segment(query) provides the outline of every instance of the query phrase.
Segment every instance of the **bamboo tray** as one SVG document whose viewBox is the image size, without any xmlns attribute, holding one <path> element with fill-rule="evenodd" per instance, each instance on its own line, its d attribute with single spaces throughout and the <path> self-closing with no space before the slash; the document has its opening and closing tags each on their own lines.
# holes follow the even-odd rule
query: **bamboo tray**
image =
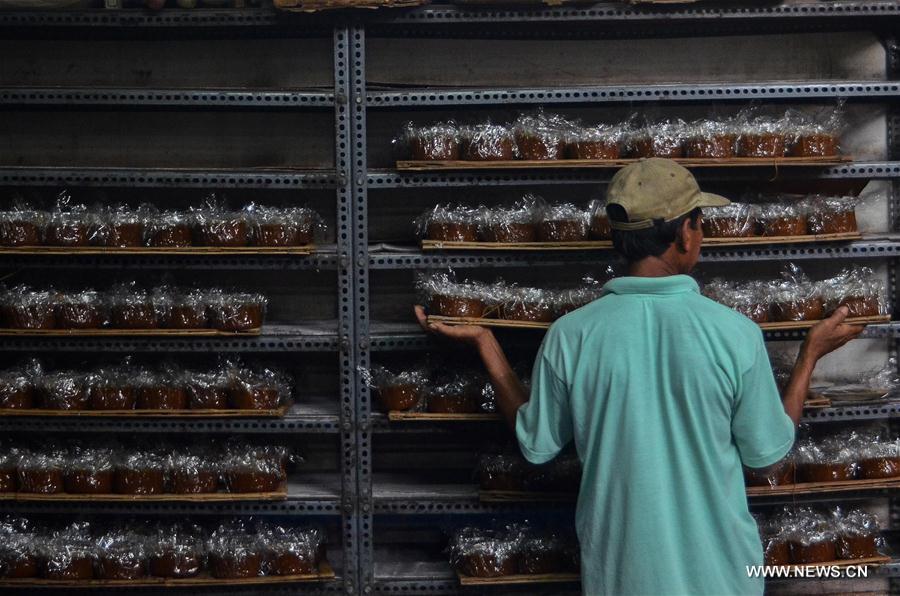
<svg viewBox="0 0 900 596">
<path fill-rule="evenodd" d="M 179 247 L 100 247 L 92 246 L 80 247 L 34 246 L 0 247 L 0 254 L 53 255 L 195 255 L 203 256 L 210 255 L 307 255 L 315 252 L 315 245 L 305 245 L 301 246 L 281 247 Z"/>
<path fill-rule="evenodd" d="M 271 501 L 282 501 L 287 499 L 287 484 L 283 482 L 277 491 L 246 493 L 229 493 L 223 492 L 199 494 L 173 494 L 169 493 L 152 495 L 111 494 L 74 494 L 66 493 L 44 494 L 19 492 L 5 493 L 0 493 L 0 501 L 31 502 L 137 502 L 145 503 L 150 502 L 218 502 Z"/>
<path fill-rule="evenodd" d="M 891 488 L 900 488 L 900 477 L 895 478 L 840 481 L 809 483 L 799 483 L 787 485 L 772 486 L 754 486 L 745 488 L 747 495 L 751 497 L 764 496 L 783 496 L 830 493 L 848 490 L 875 490 Z"/>
<path fill-rule="evenodd" d="M 593 241 L 563 242 L 532 242 L 510 243 L 484 242 L 443 241 L 426 239 L 421 241 L 422 250 L 485 250 L 508 251 L 563 251 L 586 250 L 607 250 L 612 248 L 612 242 L 603 240 Z M 813 235 L 787 236 L 757 236 L 745 238 L 704 238 L 703 246 L 733 246 L 783 244 L 798 244 L 822 242 L 850 241 L 862 239 L 862 235 L 857 232 Z"/>
<path fill-rule="evenodd" d="M 527 491 L 505 491 L 483 490 L 479 492 L 479 502 L 504 503 L 527 502 L 574 502 L 577 498 L 576 492 L 549 492 Z"/>
<path fill-rule="evenodd" d="M 88 337 L 103 336 L 128 337 L 134 336 L 189 337 L 253 336 L 260 335 L 262 328 L 256 328 L 243 331 L 226 331 L 214 329 L 167 329 L 163 328 L 149 329 L 34 329 L 0 328 L 0 336 L 48 336 L 55 337 L 78 336 Z"/>
<path fill-rule="evenodd" d="M 490 327 L 540 329 L 548 329 L 552 323 L 482 318 L 449 317 L 434 315 L 429 315 L 426 321 L 443 323 L 449 325 L 470 325 Z M 805 329 L 813 326 L 820 321 L 800 321 L 760 323 L 759 326 L 764 330 L 782 330 Z M 847 318 L 845 324 L 861 324 L 878 323 L 890 321 L 890 315 L 880 315 L 876 316 Z"/>
<path fill-rule="evenodd" d="M 861 566 L 877 566 L 888 563 L 892 560 L 889 556 L 878 556 L 866 558 L 850 560 L 838 560 L 820 563 L 800 564 L 792 564 L 785 566 L 793 569 L 810 566 L 819 567 L 838 567 Z"/>
<path fill-rule="evenodd" d="M 464 586 L 473 585 L 491 585 L 514 584 L 548 583 L 571 582 L 576 582 L 580 581 L 580 574 L 572 572 L 565 572 L 546 574 L 522 574 L 510 575 L 488 578 L 473 577 L 457 572 L 460 584 Z"/>
<path fill-rule="evenodd" d="M 288 404 L 275 409 L 256 410 L 246 409 L 196 409 L 174 410 L 63 410 L 32 408 L 26 409 L 0 408 L 0 417 L 90 417 L 141 418 L 161 417 L 186 418 L 222 418 L 245 417 L 251 418 L 262 417 L 283 417 L 288 409 Z"/>
<path fill-rule="evenodd" d="M 164 587 L 219 586 L 273 584 L 281 584 L 303 582 L 325 581 L 335 579 L 334 570 L 327 561 L 323 560 L 320 564 L 317 573 L 304 575 L 280 576 L 269 576 L 238 579 L 226 579 L 214 578 L 204 573 L 196 577 L 180 579 L 148 577 L 136 580 L 76 580 L 70 581 L 41 579 L 37 578 L 7 579 L 0 579 L 0 587 L 45 588 L 92 588 L 135 587 Z"/>
<path fill-rule="evenodd" d="M 563 159 L 561 160 L 530 160 L 484 161 L 441 160 L 425 161 L 404 160 L 396 162 L 396 169 L 403 171 L 470 170 L 554 169 L 617 168 L 639 161 L 638 159 L 596 160 Z M 822 157 L 741 158 L 721 159 L 697 158 L 683 158 L 673 160 L 686 167 L 759 167 L 828 166 L 851 162 L 852 158 L 848 156 L 828 156 Z"/>
<path fill-rule="evenodd" d="M 390 411 L 387 418 L 391 421 L 407 421 L 430 422 L 461 421 L 477 422 L 484 421 L 498 421 L 503 419 L 498 413 L 442 413 L 420 412 L 396 411 Z"/>
</svg>

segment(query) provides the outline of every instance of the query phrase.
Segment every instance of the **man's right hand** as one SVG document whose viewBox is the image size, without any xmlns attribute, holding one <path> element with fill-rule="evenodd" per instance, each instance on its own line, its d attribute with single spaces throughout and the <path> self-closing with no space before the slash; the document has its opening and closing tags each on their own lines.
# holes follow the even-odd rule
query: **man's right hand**
<svg viewBox="0 0 900 596">
<path fill-rule="evenodd" d="M 828 318 L 818 323 L 809 330 L 801 350 L 801 355 L 805 355 L 815 362 L 827 354 L 839 348 L 862 333 L 865 327 L 864 325 L 852 325 L 843 323 L 849 313 L 849 309 L 845 306 L 841 306 Z"/>
<path fill-rule="evenodd" d="M 457 326 L 434 322 L 429 323 L 423 306 L 415 304 L 414 309 L 415 315 L 422 329 L 428 333 L 438 335 L 446 338 L 465 343 L 477 348 L 481 347 L 484 342 L 492 336 L 490 329 L 481 326 L 461 325 Z"/>
</svg>

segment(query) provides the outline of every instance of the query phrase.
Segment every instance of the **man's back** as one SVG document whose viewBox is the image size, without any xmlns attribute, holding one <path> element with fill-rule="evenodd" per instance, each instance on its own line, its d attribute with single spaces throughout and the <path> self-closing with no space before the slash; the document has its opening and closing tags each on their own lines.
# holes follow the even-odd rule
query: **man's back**
<svg viewBox="0 0 900 596">
<path fill-rule="evenodd" d="M 547 335 L 535 366 L 531 401 L 519 411 L 519 435 L 525 455 L 535 463 L 551 457 L 573 437 L 585 469 L 576 518 L 584 562 L 583 585 L 588 594 L 737 593 L 762 592 L 761 580 L 748 579 L 745 566 L 762 564 L 762 551 L 756 527 L 747 510 L 740 462 L 756 467 L 768 466 L 782 457 L 793 443 L 794 426 L 781 407 L 759 328 L 745 318 L 701 296 L 694 281 L 685 275 L 656 278 L 622 277 L 607 284 L 607 296 L 559 320 Z"/>
</svg>

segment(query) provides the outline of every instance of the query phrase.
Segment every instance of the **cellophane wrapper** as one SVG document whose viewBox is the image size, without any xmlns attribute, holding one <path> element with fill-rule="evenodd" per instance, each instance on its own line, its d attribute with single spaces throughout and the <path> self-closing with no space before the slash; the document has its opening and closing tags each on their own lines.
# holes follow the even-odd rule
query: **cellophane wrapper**
<svg viewBox="0 0 900 596">
<path fill-rule="evenodd" d="M 421 239 L 430 237 L 429 229 L 435 226 L 440 226 L 445 234 L 452 234 L 453 228 L 461 226 L 473 226 L 476 230 L 480 222 L 481 212 L 479 208 L 475 208 L 464 205 L 448 203 L 435 205 L 432 209 L 418 216 L 414 221 L 416 232 Z M 464 242 L 463 231 L 457 231 L 458 237 L 451 239 Z"/>
<path fill-rule="evenodd" d="M 418 127 L 411 122 L 405 124 L 399 136 L 393 140 L 395 151 L 398 157 L 416 160 L 435 160 L 439 161 L 460 159 L 461 141 L 459 128 L 453 120 Z"/>
<path fill-rule="evenodd" d="M 534 112 L 520 114 L 511 127 L 516 140 L 518 154 L 522 159 L 533 160 L 549 160 L 562 159 L 564 156 L 567 136 L 575 125 L 558 114 L 545 113 L 541 108 Z"/>
</svg>

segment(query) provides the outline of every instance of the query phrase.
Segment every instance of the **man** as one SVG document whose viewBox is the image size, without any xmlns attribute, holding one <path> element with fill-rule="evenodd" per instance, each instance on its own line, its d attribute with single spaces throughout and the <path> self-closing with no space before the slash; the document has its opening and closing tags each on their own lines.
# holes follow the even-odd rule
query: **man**
<svg viewBox="0 0 900 596">
<path fill-rule="evenodd" d="M 745 566 L 763 564 L 763 554 L 756 526 L 749 514 L 741 465 L 762 469 L 779 461 L 790 451 L 815 364 L 820 358 L 861 333 L 862 327 L 843 324 L 846 307 L 812 328 L 802 346 L 783 400 L 779 397 L 760 328 L 745 317 L 702 296 L 689 273 L 698 261 L 703 236 L 700 224 L 701 208 L 728 205 L 728 199 L 702 192 L 691 173 L 671 160 L 649 159 L 625 167 L 614 176 L 606 193 L 615 249 L 628 261 L 629 275 L 606 283 L 603 297 L 556 321 L 545 337 L 534 365 L 530 401 L 490 329 L 427 324 L 421 306 L 415 312 L 427 331 L 466 342 L 478 350 L 496 390 L 497 405 L 516 433 L 523 455 L 536 465 L 552 459 L 573 439 L 584 469 L 576 513 L 576 525 L 582 553 L 582 577 L 584 594 L 762 594 L 763 580 L 749 577 Z"/>
</svg>

